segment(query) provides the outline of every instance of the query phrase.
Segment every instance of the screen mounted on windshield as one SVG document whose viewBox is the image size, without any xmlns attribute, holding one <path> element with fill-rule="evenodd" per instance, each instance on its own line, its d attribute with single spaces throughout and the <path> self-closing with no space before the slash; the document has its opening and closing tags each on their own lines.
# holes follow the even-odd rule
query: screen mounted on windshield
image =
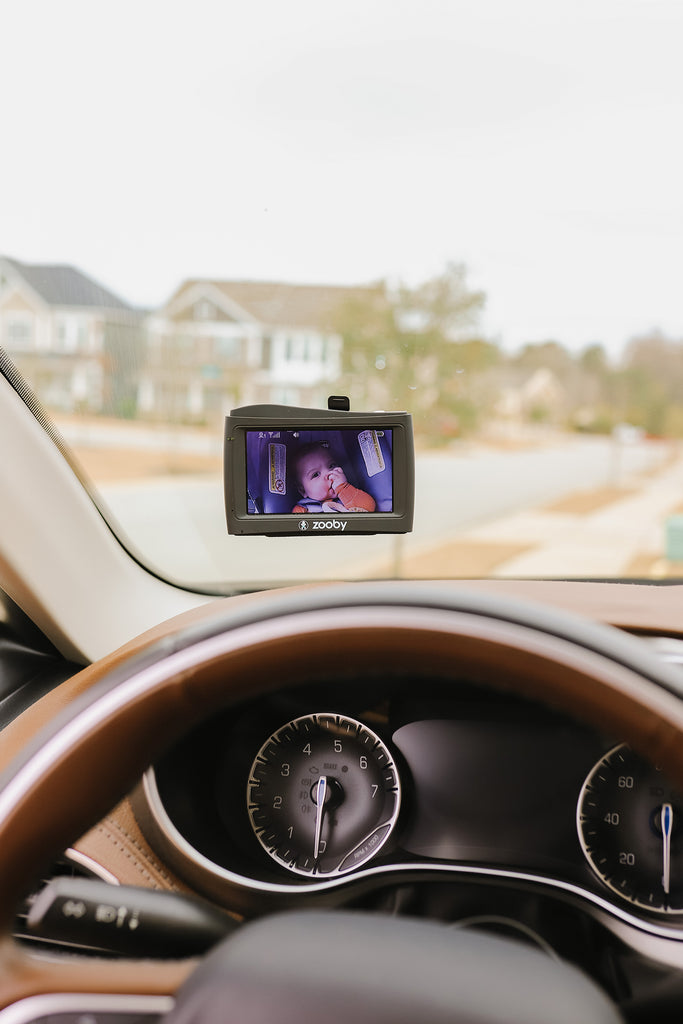
<svg viewBox="0 0 683 1024">
<path fill-rule="evenodd" d="M 405 413 L 363 414 L 334 411 L 291 409 L 284 407 L 254 407 L 234 411 L 226 422 L 225 466 L 226 508 L 229 533 L 241 533 L 406 532 L 412 528 L 413 474 L 412 430 L 409 417 Z"/>
</svg>

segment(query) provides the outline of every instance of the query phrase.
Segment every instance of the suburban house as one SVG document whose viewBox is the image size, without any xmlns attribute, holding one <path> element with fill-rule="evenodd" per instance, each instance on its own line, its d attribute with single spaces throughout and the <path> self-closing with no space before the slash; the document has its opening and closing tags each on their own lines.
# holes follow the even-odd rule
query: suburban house
<svg viewBox="0 0 683 1024">
<path fill-rule="evenodd" d="M 142 417 L 203 422 L 220 420 L 230 408 L 245 404 L 278 403 L 293 405 L 319 405 L 327 397 L 327 383 L 339 375 L 343 340 L 335 327 L 340 307 L 348 299 L 359 294 L 360 288 L 248 281 L 188 280 L 179 287 L 166 304 L 147 319 L 147 360 L 140 379 L 137 410 Z"/>
<path fill-rule="evenodd" d="M 364 288 L 247 281 L 189 280 L 182 284 L 163 307 L 147 314 L 135 309 L 76 268 L 64 265 L 36 265 L 0 256 L 0 343 L 47 407 L 60 412 L 83 411 L 164 422 L 219 423 L 229 409 L 242 404 L 277 403 L 292 405 L 324 405 L 331 381 L 339 377 L 343 342 L 337 328 L 339 311 L 344 302 L 361 294 Z"/>
<path fill-rule="evenodd" d="M 136 399 L 136 367 L 140 364 L 142 314 L 77 269 L 72 266 L 27 264 L 7 257 L 0 257 L 0 342 L 46 406 L 63 412 L 88 411 L 118 415 L 133 415 Z"/>
</svg>

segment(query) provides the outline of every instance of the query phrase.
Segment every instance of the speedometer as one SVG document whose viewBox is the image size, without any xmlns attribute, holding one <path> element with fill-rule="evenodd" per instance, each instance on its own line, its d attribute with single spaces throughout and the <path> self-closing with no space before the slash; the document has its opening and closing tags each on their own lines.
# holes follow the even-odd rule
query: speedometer
<svg viewBox="0 0 683 1024">
<path fill-rule="evenodd" d="M 387 840 L 397 819 L 400 806 L 400 781 L 388 747 L 373 731 L 357 720 L 338 714 L 319 713 L 307 715 L 289 722 L 268 738 L 256 755 L 251 767 L 247 789 L 247 808 L 253 830 L 262 847 L 279 864 L 298 874 L 334 875 L 351 871 L 375 856 Z"/>
<path fill-rule="evenodd" d="M 619 745 L 609 752 L 593 768 L 583 786 L 577 807 L 577 827 L 583 850 L 591 866 L 604 883 L 625 900 L 655 913 L 683 913 L 683 797 L 669 782 L 660 770 L 646 762 L 625 745 Z"/>
</svg>

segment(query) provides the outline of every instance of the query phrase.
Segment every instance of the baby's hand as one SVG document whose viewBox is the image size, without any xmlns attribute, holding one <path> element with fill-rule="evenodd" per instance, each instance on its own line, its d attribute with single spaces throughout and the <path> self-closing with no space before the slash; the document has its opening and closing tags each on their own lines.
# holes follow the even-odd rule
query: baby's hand
<svg viewBox="0 0 683 1024">
<path fill-rule="evenodd" d="M 342 485 L 347 482 L 345 474 L 341 467 L 334 467 L 329 471 L 328 475 L 331 487 L 332 487 L 336 493 Z"/>
</svg>

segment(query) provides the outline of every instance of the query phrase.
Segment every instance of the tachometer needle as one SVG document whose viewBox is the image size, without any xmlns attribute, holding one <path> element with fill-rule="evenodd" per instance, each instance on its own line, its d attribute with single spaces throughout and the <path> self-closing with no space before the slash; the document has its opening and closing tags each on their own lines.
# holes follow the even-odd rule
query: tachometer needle
<svg viewBox="0 0 683 1024">
<path fill-rule="evenodd" d="M 315 792 L 316 813 L 315 826 L 314 849 L 314 859 L 317 860 L 319 856 L 319 851 L 323 817 L 324 807 L 327 789 L 327 776 L 321 775 L 318 780 Z"/>
<path fill-rule="evenodd" d="M 671 839 L 673 824 L 673 810 L 671 805 L 667 803 L 662 805 L 661 812 L 661 824 L 663 844 L 663 867 L 662 884 L 665 893 L 670 894 L 670 867 Z"/>
</svg>

